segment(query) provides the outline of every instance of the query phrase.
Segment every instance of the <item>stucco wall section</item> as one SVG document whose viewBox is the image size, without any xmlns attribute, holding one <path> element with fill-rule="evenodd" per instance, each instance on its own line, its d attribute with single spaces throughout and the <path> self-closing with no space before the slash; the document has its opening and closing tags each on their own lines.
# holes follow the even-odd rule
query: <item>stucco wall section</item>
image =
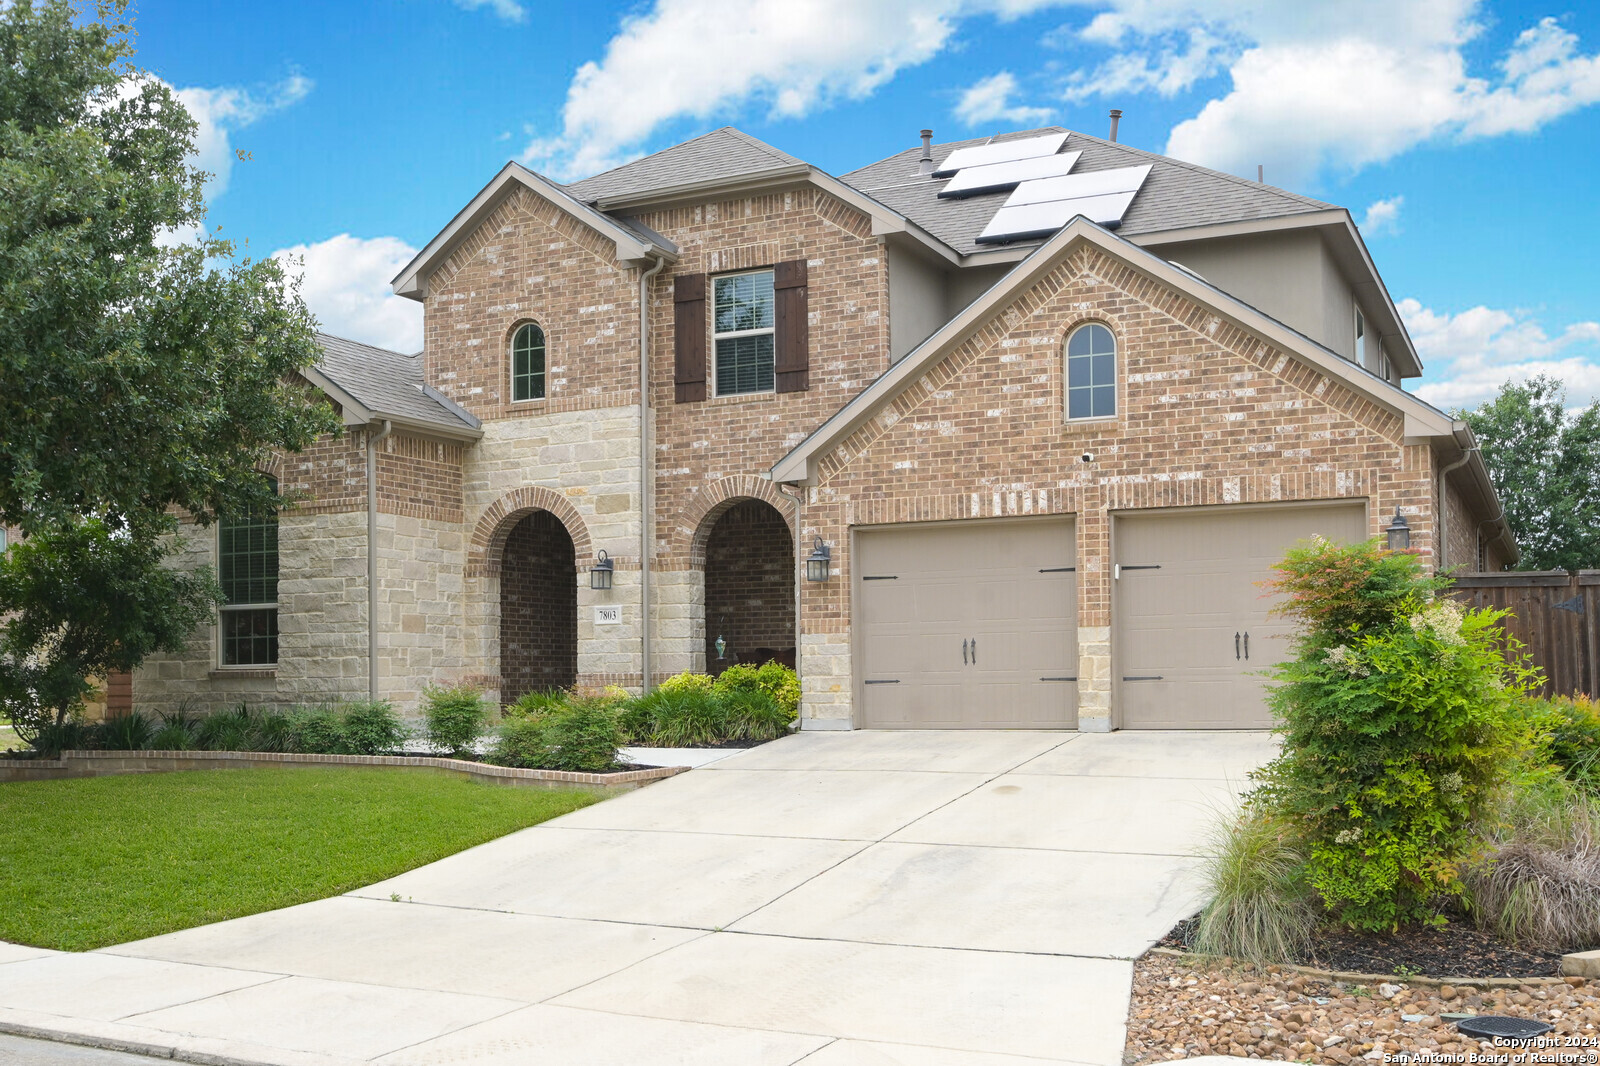
<svg viewBox="0 0 1600 1066">
<path fill-rule="evenodd" d="M 1430 449 L 1403 446 L 1401 419 L 1233 323 L 1098 250 L 1078 247 L 819 463 L 819 483 L 810 489 L 803 519 L 831 544 L 838 578 L 804 588 L 805 632 L 849 638 L 850 527 L 880 523 L 1052 513 L 1077 514 L 1080 625 L 1092 636 L 1110 624 L 1110 513 L 1143 508 L 1366 497 L 1374 534 L 1399 503 L 1412 523 L 1414 546 L 1431 555 L 1433 518 Z M 1119 415 L 1113 420 L 1070 424 L 1064 419 L 1063 343 L 1072 329 L 1087 320 L 1106 323 L 1118 339 Z M 1110 687 L 1101 687 L 1097 664 L 1080 663 L 1080 720 L 1103 714 Z M 805 713 L 833 717 L 840 699 L 829 684 L 827 701 Z M 1098 655 L 1093 638 L 1082 645 L 1086 660 Z"/>
</svg>

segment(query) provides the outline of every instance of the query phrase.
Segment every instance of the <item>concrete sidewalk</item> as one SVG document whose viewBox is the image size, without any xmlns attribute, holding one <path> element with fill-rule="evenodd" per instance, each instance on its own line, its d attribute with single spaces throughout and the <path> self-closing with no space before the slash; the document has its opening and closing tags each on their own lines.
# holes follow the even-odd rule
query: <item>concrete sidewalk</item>
<svg viewBox="0 0 1600 1066">
<path fill-rule="evenodd" d="M 64 1034 L 191 1059 L 278 1064 L 690 1064 L 846 1066 L 983 1066 L 1042 1061 L 1119 1064 L 1133 959 L 1197 904 L 1192 842 L 1274 746 L 1265 734 L 1213 733 L 856 732 L 795 734 L 341 897 L 79 955 L 0 945 L 0 1030 Z"/>
</svg>

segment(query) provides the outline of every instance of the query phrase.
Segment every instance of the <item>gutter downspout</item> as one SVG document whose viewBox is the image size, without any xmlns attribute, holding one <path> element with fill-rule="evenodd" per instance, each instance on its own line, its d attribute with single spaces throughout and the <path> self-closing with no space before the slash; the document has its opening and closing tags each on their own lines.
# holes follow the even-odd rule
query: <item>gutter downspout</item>
<svg viewBox="0 0 1600 1066">
<path fill-rule="evenodd" d="M 1475 443 L 1456 461 L 1440 471 L 1438 497 L 1439 505 L 1438 528 L 1438 548 L 1436 552 L 1435 573 L 1445 570 L 1446 560 L 1448 506 L 1447 495 L 1447 478 L 1450 473 L 1468 463 L 1479 450 Z"/>
<path fill-rule="evenodd" d="M 655 265 L 641 274 L 639 284 L 640 324 L 639 379 L 640 508 L 641 524 L 640 544 L 641 648 L 641 692 L 647 694 L 652 690 L 651 549 L 653 537 L 653 510 L 652 506 L 653 456 L 650 444 L 649 403 L 650 317 L 650 280 L 666 266 L 666 258 L 657 256 L 654 261 Z"/>
<path fill-rule="evenodd" d="M 378 602 L 377 581 L 377 474 L 376 445 L 392 434 L 392 421 L 384 419 L 381 432 L 374 434 L 369 423 L 366 448 L 367 512 L 368 655 L 369 661 L 369 700 L 376 701 L 378 697 L 378 664 L 377 655 L 378 641 L 376 615 Z"/>
<path fill-rule="evenodd" d="M 803 629 L 801 618 L 804 575 L 802 559 L 802 516 L 803 494 L 790 494 L 785 484 L 774 483 L 774 487 L 779 494 L 792 501 L 795 505 L 794 532 L 795 602 L 794 607 L 795 671 L 802 695 L 801 704 L 794 725 L 796 732 L 802 727 L 799 711 L 803 709 L 803 696 L 801 640 Z"/>
</svg>

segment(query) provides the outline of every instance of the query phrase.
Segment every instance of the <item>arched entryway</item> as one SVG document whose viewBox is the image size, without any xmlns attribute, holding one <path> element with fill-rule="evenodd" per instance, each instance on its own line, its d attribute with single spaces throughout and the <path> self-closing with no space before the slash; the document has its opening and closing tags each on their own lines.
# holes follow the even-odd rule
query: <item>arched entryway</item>
<svg viewBox="0 0 1600 1066">
<path fill-rule="evenodd" d="M 778 510 L 762 500 L 743 497 L 712 517 L 704 553 L 706 662 L 709 673 L 717 674 L 733 663 L 760 663 L 772 658 L 793 667 L 795 650 L 795 570 L 793 541 L 788 523 Z M 719 658 L 716 641 L 723 639 L 723 655 Z"/>
<path fill-rule="evenodd" d="M 518 519 L 505 538 L 500 569 L 500 652 L 501 700 L 510 703 L 529 691 L 571 687 L 577 677 L 577 591 L 574 541 L 562 522 L 549 511 L 535 510 Z"/>
</svg>

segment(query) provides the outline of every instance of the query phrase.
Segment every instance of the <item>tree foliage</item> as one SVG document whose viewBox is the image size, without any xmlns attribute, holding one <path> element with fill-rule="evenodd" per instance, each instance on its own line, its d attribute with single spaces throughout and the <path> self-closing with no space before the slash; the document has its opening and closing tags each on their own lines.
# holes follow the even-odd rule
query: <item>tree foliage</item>
<svg viewBox="0 0 1600 1066">
<path fill-rule="evenodd" d="M 112 530 L 99 519 L 88 519 L 17 543 L 0 557 L 0 610 L 13 612 L 0 632 L 0 706 L 26 742 L 33 743 L 44 728 L 63 724 L 88 691 L 87 677 L 130 669 L 154 651 L 180 652 L 192 631 L 206 620 L 221 596 L 209 570 L 180 572 L 160 565 L 169 547 L 151 530 Z"/>
<path fill-rule="evenodd" d="M 269 488 L 253 473 L 277 449 L 298 450 L 337 426 L 329 408 L 293 379 L 318 356 L 312 317 L 276 260 L 235 259 L 232 244 L 204 234 L 203 174 L 191 165 L 196 125 L 168 86 L 134 67 L 125 0 L 105 2 L 81 19 L 67 0 L 18 0 L 0 10 L 0 427 L 0 520 L 31 535 L 95 516 L 117 529 L 175 504 L 202 521 L 274 505 Z"/>
<path fill-rule="evenodd" d="M 1459 412 L 1476 435 L 1491 478 L 1506 510 L 1506 518 L 1522 552 L 1519 568 L 1534 570 L 1600 568 L 1600 402 L 1570 416 L 1562 384 L 1548 377 L 1535 377 L 1524 383 L 1506 383 L 1496 397 L 1473 411 Z"/>
</svg>

